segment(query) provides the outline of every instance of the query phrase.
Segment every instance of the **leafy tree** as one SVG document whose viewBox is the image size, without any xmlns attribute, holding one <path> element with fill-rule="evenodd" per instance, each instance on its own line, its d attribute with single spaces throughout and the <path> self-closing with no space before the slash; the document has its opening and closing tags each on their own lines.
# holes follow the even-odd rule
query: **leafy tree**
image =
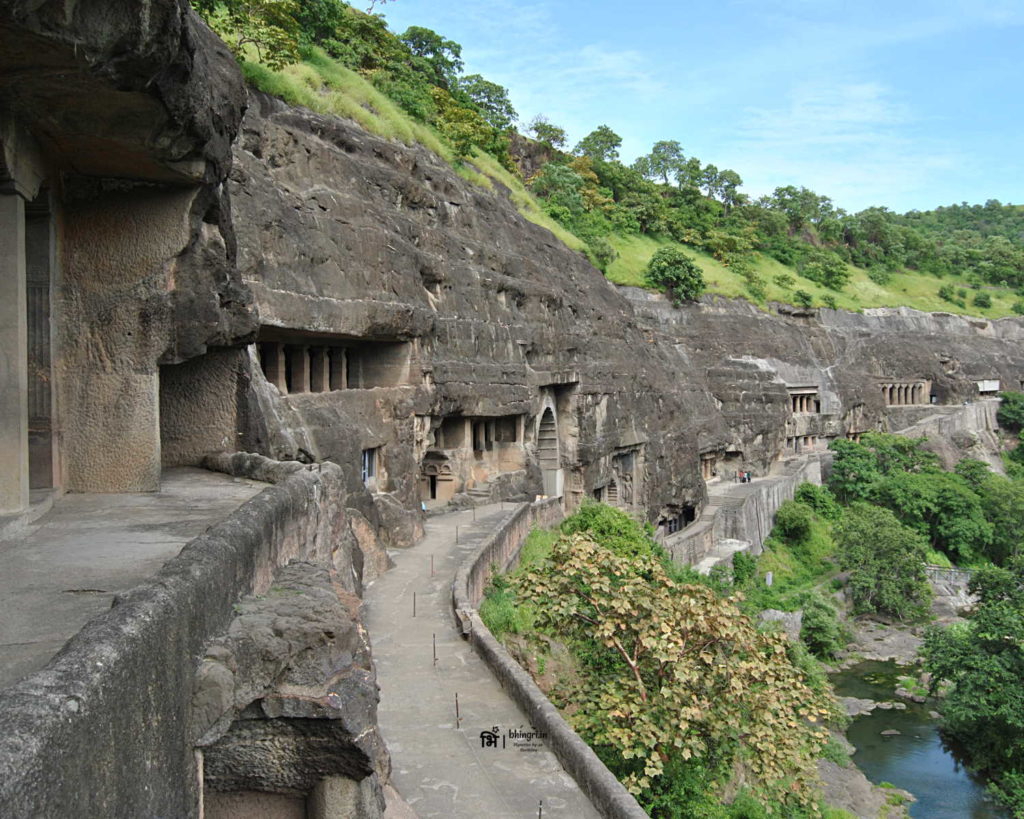
<svg viewBox="0 0 1024 819">
<path fill-rule="evenodd" d="M 850 572 L 848 584 L 856 611 L 881 613 L 901 620 L 921 616 L 926 612 L 931 598 L 931 588 L 925 576 L 924 565 L 928 547 L 926 540 L 915 531 L 903 525 L 889 510 L 857 501 L 849 507 L 836 528 L 836 538 L 840 567 Z"/>
<path fill-rule="evenodd" d="M 501 157 L 507 156 L 507 139 L 498 134 L 477 111 L 460 105 L 449 93 L 439 87 L 429 89 L 437 111 L 435 122 L 438 129 L 449 141 L 460 159 L 471 156 L 474 146 L 483 150 Z"/>
<path fill-rule="evenodd" d="M 347 6 L 338 0 L 303 0 L 299 7 L 296 17 L 300 29 L 302 41 L 307 44 L 322 45 L 336 38 L 339 28 L 344 25 Z"/>
<path fill-rule="evenodd" d="M 986 556 L 998 565 L 1004 565 L 1012 557 L 1024 552 L 1024 482 L 987 472 L 977 489 L 984 515 L 991 527 L 991 537 L 985 552 Z"/>
<path fill-rule="evenodd" d="M 998 394 L 1001 400 L 997 413 L 997 421 L 1000 427 L 1012 432 L 1018 432 L 1024 429 L 1024 392 L 1003 391 Z"/>
<path fill-rule="evenodd" d="M 790 233 L 795 233 L 807 226 L 819 224 L 836 214 L 830 198 L 819 195 L 803 187 L 786 186 L 777 188 L 770 197 L 761 200 L 764 207 L 780 211 L 786 216 Z"/>
<path fill-rule="evenodd" d="M 567 135 L 565 130 L 549 121 L 544 115 L 538 114 L 528 124 L 527 129 L 537 140 L 546 144 L 553 148 L 558 149 L 564 148 L 567 142 Z"/>
<path fill-rule="evenodd" d="M 652 179 L 661 179 L 665 185 L 669 184 L 670 177 L 675 178 L 686 162 L 680 143 L 674 140 L 656 142 L 650 154 L 638 158 L 633 167 L 645 176 Z"/>
<path fill-rule="evenodd" d="M 775 518 L 775 531 L 783 537 L 788 542 L 797 544 L 807 539 L 811 533 L 813 518 L 813 514 L 810 508 L 804 504 L 790 499 L 779 506 Z"/>
<path fill-rule="evenodd" d="M 818 252 L 811 260 L 806 262 L 800 271 L 803 276 L 833 290 L 840 290 L 848 283 L 851 273 L 845 262 L 834 253 L 826 252 Z"/>
<path fill-rule="evenodd" d="M 827 520 L 834 521 L 839 519 L 842 515 L 842 509 L 828 488 L 805 482 L 799 485 L 794 495 L 794 500 L 808 507 L 821 517 Z"/>
<path fill-rule="evenodd" d="M 621 145 L 621 137 L 613 131 L 606 125 L 601 125 L 582 139 L 575 147 L 574 153 L 589 157 L 600 162 L 609 162 L 618 159 L 618 150 Z"/>
<path fill-rule="evenodd" d="M 829 448 L 834 454 L 832 469 L 828 481 L 828 488 L 841 502 L 846 503 L 867 498 L 871 487 L 881 476 L 874 453 L 864 444 L 838 438 L 829 443 Z"/>
<path fill-rule="evenodd" d="M 460 90 L 467 95 L 481 114 L 491 127 L 498 131 L 506 131 L 512 128 L 513 124 L 518 120 L 518 116 L 508 97 L 507 89 L 497 84 L 484 79 L 480 74 L 473 74 L 460 78 L 459 83 Z"/>
<path fill-rule="evenodd" d="M 834 605 L 819 593 L 813 592 L 808 595 L 802 604 L 802 615 L 800 637 L 814 656 L 824 660 L 832 659 L 848 642 L 848 635 L 839 620 L 837 611 Z"/>
<path fill-rule="evenodd" d="M 256 49 L 258 60 L 273 69 L 279 69 L 299 59 L 298 49 L 300 30 L 298 18 L 301 8 L 296 0 L 197 0 L 192 4 L 215 32 L 226 41 L 237 59 L 245 59 L 246 47 L 251 46 Z"/>
<path fill-rule="evenodd" d="M 990 567 L 976 572 L 968 588 L 979 596 L 979 602 L 966 625 L 930 629 L 926 634 L 922 652 L 926 670 L 933 674 L 933 687 L 944 681 L 954 684 L 942 704 L 943 730 L 961 745 L 972 768 L 984 773 L 994 781 L 997 794 L 1015 809 L 1015 816 L 1024 808 L 1024 687 L 1019 683 L 1024 677 L 1024 558 L 1016 557 L 1004 568 Z"/>
<path fill-rule="evenodd" d="M 986 292 L 980 291 L 975 294 L 973 301 L 974 306 L 985 309 L 991 308 L 992 304 L 991 296 Z"/>
<path fill-rule="evenodd" d="M 954 468 L 954 472 L 965 480 L 975 492 L 982 493 L 985 482 L 993 473 L 989 467 L 985 462 L 975 459 L 966 458 L 959 461 Z"/>
<path fill-rule="evenodd" d="M 608 266 L 618 257 L 618 253 L 610 242 L 604 236 L 597 236 L 588 240 L 586 250 L 588 256 L 596 267 L 603 272 L 607 271 Z"/>
<path fill-rule="evenodd" d="M 809 807 L 815 802 L 816 775 L 814 758 L 828 737 L 818 723 L 830 715 L 828 696 L 811 689 L 787 657 L 787 639 L 781 634 L 759 632 L 730 599 L 720 599 L 706 586 L 679 584 L 670 579 L 656 557 L 622 557 L 578 533 L 558 540 L 548 562 L 518 578 L 515 592 L 537 609 L 537 623 L 570 644 L 594 646 L 594 660 L 557 692 L 560 700 L 575 707 L 566 715 L 575 728 L 623 777 L 626 786 L 648 803 L 665 781 L 664 774 L 676 765 L 697 765 L 725 754 L 747 766 L 771 804 L 784 811 Z"/>
<path fill-rule="evenodd" d="M 645 280 L 648 285 L 668 293 L 674 305 L 678 306 L 689 301 L 696 301 L 705 290 L 705 282 L 701 271 L 694 260 L 676 247 L 662 247 L 657 250 L 650 259 L 645 274 Z"/>
<path fill-rule="evenodd" d="M 808 309 L 812 307 L 813 303 L 813 297 L 807 292 L 801 289 L 794 291 L 793 296 L 794 300 L 798 306 Z"/>
<path fill-rule="evenodd" d="M 877 432 L 865 433 L 862 439 L 862 445 L 868 448 L 875 458 L 879 471 L 884 474 L 892 474 L 896 472 L 911 472 L 940 471 L 937 455 L 923 448 L 927 441 L 925 437 L 915 438 Z"/>
<path fill-rule="evenodd" d="M 574 514 L 564 520 L 559 528 L 564 535 L 585 534 L 619 557 L 638 557 L 664 554 L 662 547 L 654 541 L 651 531 L 622 510 L 598 502 L 586 501 Z"/>
<path fill-rule="evenodd" d="M 944 552 L 955 560 L 964 561 L 985 553 L 992 539 L 992 527 L 985 517 L 979 496 L 961 476 L 952 473 L 935 471 L 921 473 L 895 472 L 880 479 L 871 488 L 869 494 L 872 501 L 888 508 L 906 525 L 914 529 L 929 540 L 933 547 Z"/>
<path fill-rule="evenodd" d="M 451 91 L 457 89 L 457 79 L 462 70 L 461 47 L 458 43 L 444 38 L 437 33 L 424 27 L 411 26 L 400 36 L 400 40 L 407 46 L 414 58 L 413 64 L 415 68 L 426 76 L 432 84 L 447 91 Z"/>
</svg>

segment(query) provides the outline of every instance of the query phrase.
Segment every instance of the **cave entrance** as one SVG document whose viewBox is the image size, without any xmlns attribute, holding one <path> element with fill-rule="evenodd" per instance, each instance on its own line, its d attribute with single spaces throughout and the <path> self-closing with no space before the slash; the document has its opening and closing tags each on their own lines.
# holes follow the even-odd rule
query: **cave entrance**
<svg viewBox="0 0 1024 819">
<path fill-rule="evenodd" d="M 52 488 L 55 484 L 54 471 L 53 377 L 51 335 L 51 286 L 53 263 L 53 242 L 52 217 L 47 194 L 43 192 L 34 200 L 25 204 L 26 321 L 27 331 L 28 403 L 28 440 L 29 486 L 31 490 Z"/>
<path fill-rule="evenodd" d="M 537 433 L 537 456 L 542 475 L 544 494 L 550 497 L 557 497 L 562 494 L 560 483 L 561 478 L 559 444 L 556 418 L 552 409 L 548 406 L 542 414 Z"/>
</svg>

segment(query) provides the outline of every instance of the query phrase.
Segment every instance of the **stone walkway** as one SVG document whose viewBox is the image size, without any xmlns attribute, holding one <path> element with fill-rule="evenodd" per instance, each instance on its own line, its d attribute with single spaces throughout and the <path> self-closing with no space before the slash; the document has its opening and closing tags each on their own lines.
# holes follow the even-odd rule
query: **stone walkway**
<svg viewBox="0 0 1024 819">
<path fill-rule="evenodd" d="M 164 471 L 160 492 L 131 494 L 68 494 L 55 501 L 52 509 L 14 536 L 0 541 L 0 674 L 0 689 L 43 667 L 73 634 L 92 618 L 108 609 L 115 594 L 132 588 L 152 576 L 190 540 L 224 518 L 268 485 L 195 468 L 177 468 Z"/>
<path fill-rule="evenodd" d="M 381 691 L 378 721 L 392 758 L 392 783 L 420 817 L 511 819 L 534 819 L 542 802 L 542 816 L 582 819 L 599 815 L 550 751 L 532 742 L 508 737 L 508 730 L 530 731 L 529 721 L 506 695 L 487 667 L 456 629 L 451 600 L 451 585 L 456 569 L 513 508 L 490 504 L 470 510 L 428 518 L 424 538 L 414 548 L 391 554 L 396 565 L 365 590 L 364 621 L 369 633 Z M 496 728 L 501 736 L 496 747 L 482 747 L 481 733 Z M 461 723 L 456 725 L 455 698 L 457 693 Z M 437 663 L 433 661 L 433 639 L 436 635 Z"/>
</svg>

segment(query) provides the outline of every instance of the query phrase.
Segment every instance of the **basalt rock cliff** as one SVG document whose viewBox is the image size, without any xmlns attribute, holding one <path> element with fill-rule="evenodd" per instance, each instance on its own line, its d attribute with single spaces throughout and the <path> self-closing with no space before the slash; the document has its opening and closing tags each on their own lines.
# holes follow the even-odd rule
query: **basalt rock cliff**
<svg viewBox="0 0 1024 819">
<path fill-rule="evenodd" d="M 386 753 L 372 734 L 374 682 L 352 595 L 387 566 L 385 548 L 410 546 L 421 531 L 424 509 L 486 500 L 561 497 L 566 511 L 594 496 L 651 521 L 670 544 L 706 506 L 708 483 L 744 472 L 765 475 L 790 458 L 822 451 L 833 438 L 914 426 L 937 431 L 946 460 L 978 450 L 978 430 L 942 424 L 957 406 L 1024 380 L 1024 322 L 989 321 L 895 309 L 857 313 L 771 309 L 710 297 L 678 309 L 648 292 L 615 288 L 583 257 L 519 214 L 503 190 L 474 186 L 428 150 L 377 137 L 352 122 L 299 109 L 245 87 L 231 55 L 181 0 L 120 0 L 0 2 L 0 350 L 0 451 L 13 467 L 0 477 L 0 513 L 24 511 L 31 487 L 88 492 L 153 491 L 165 466 L 206 464 L 242 451 L 312 465 L 277 496 L 292 526 L 253 525 L 246 536 L 283 540 L 301 567 L 259 563 L 232 576 L 214 611 L 192 601 L 179 643 L 185 671 L 166 687 L 136 668 L 149 699 L 132 699 L 110 726 L 158 712 L 165 725 L 201 724 L 211 762 L 207 787 L 221 791 L 281 787 L 291 798 L 326 773 L 373 785 L 358 798 L 379 807 L 379 784 L 388 777 Z M 83 810 L 159 814 L 168 798 L 183 815 L 197 812 L 203 777 L 192 755 L 201 737 L 177 731 L 170 752 L 124 751 L 114 729 L 96 743 Z M 61 754 L 79 719 L 60 711 L 58 687 L 77 685 L 74 669 L 64 668 L 43 702 L 28 688 L 0 699 L 0 812 L 27 815 L 60 802 L 43 799 L 47 772 L 30 772 L 32 754 Z M 307 656 L 259 654 L 268 644 L 243 626 L 277 621 L 279 608 L 250 598 L 269 589 L 275 574 L 282 588 L 313 589 L 324 610 L 302 613 L 316 628 L 303 630 L 326 667 L 349 663 L 343 699 L 363 705 L 346 720 L 325 705 L 280 704 L 278 686 L 315 686 Z M 306 747 L 295 751 L 291 768 L 249 758 L 242 738 L 256 734 L 299 748 L 289 715 L 328 721 L 309 735 L 346 746 L 327 772 Z M 307 549 L 294 517 L 331 514 L 311 525 L 324 542 Z M 38 724 L 54 734 L 31 738 Z M 194 569 L 177 567 L 176 584 Z"/>
</svg>

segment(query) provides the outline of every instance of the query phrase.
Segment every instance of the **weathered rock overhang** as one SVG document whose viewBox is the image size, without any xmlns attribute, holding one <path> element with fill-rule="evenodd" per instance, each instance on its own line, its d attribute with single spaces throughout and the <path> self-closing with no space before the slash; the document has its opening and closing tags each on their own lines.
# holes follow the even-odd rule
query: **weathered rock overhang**
<svg viewBox="0 0 1024 819">
<path fill-rule="evenodd" d="M 198 19 L 186 1 L 155 3 L 133 0 L 120 3 L 84 2 L 71 4 L 54 0 L 40 3 L 8 2 L 0 26 L 0 100 L 4 113 L 30 132 L 52 172 L 173 184 L 217 183 L 227 174 L 231 146 L 243 113 L 244 93 L 240 72 L 229 50 Z M 9 173 L 20 165 L 5 138 L 3 168 Z"/>
</svg>

